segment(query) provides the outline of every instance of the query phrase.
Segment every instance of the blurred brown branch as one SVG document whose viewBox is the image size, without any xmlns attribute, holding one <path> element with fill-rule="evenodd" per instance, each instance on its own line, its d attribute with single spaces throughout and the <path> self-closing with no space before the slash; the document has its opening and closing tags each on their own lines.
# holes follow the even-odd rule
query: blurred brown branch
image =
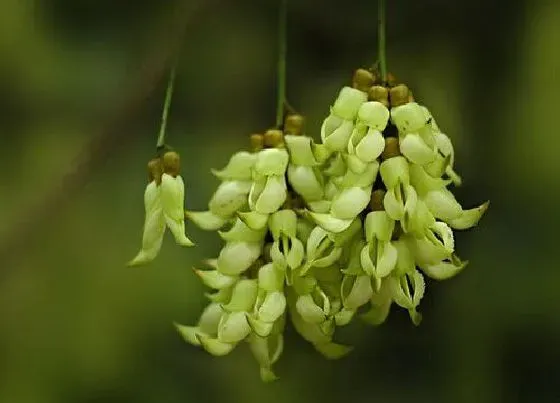
<svg viewBox="0 0 560 403">
<path fill-rule="evenodd" d="M 111 155 L 134 139 L 134 132 L 126 129 L 129 124 L 140 111 L 142 107 L 166 76 L 169 68 L 181 48 L 188 24 L 194 20 L 202 10 L 207 8 L 214 2 L 206 0 L 191 1 L 187 0 L 180 0 L 170 11 L 169 17 L 164 19 L 159 26 L 160 38 L 154 41 L 154 49 L 149 50 L 142 64 L 128 86 L 121 93 L 125 94 L 121 103 L 121 107 L 116 109 L 113 115 L 109 117 L 97 135 L 79 152 L 71 166 L 72 168 L 59 180 L 59 185 L 22 215 L 21 219 L 11 229 L 6 232 L 7 236 L 0 244 L 0 260 L 4 265 L 10 259 L 18 256 L 23 245 L 31 242 L 37 226 L 45 226 L 64 209 L 64 204 L 86 184 L 91 174 Z M 6 265 L 2 270 L 6 275 Z"/>
</svg>

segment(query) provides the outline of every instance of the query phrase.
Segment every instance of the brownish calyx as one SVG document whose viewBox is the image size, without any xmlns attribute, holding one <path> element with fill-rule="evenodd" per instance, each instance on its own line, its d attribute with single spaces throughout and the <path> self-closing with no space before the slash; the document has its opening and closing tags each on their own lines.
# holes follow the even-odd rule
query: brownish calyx
<svg viewBox="0 0 560 403">
<path fill-rule="evenodd" d="M 373 73 L 365 69 L 360 68 L 355 71 L 353 76 L 352 83 L 353 88 L 355 88 L 359 90 L 367 93 L 369 89 L 373 84 L 375 80 Z"/>
<path fill-rule="evenodd" d="M 383 160 L 387 160 L 387 159 L 401 155 L 400 149 L 399 146 L 399 139 L 396 137 L 389 137 L 385 138 L 385 147 L 381 155 Z"/>
<path fill-rule="evenodd" d="M 400 221 L 396 221 L 395 224 L 395 226 L 392 235 L 391 240 L 398 240 L 403 233 L 403 231 Z"/>
<path fill-rule="evenodd" d="M 400 84 L 390 89 L 390 103 L 391 107 L 396 107 L 405 104 L 409 102 L 409 98 L 411 94 L 407 86 L 403 84 Z"/>
<path fill-rule="evenodd" d="M 264 135 L 264 146 L 268 148 L 277 148 L 283 146 L 283 133 L 281 130 L 275 129 L 269 129 Z"/>
<path fill-rule="evenodd" d="M 162 162 L 160 158 L 155 158 L 151 160 L 150 160 L 147 165 L 148 171 L 148 181 L 151 182 L 155 180 L 158 185 L 161 183 L 161 178 L 163 173 L 163 169 Z"/>
<path fill-rule="evenodd" d="M 285 118 L 284 125 L 283 130 L 284 128 L 284 134 L 289 135 L 300 135 L 303 133 L 304 121 L 304 116 L 297 114 L 290 114 Z"/>
<path fill-rule="evenodd" d="M 396 83 L 396 78 L 392 73 L 388 72 L 387 75 L 387 84 L 389 87 L 393 87 L 395 86 L 397 82 Z"/>
<path fill-rule="evenodd" d="M 372 211 L 383 211 L 385 210 L 383 202 L 385 195 L 385 191 L 381 189 L 377 189 L 372 192 L 371 195 L 369 206 Z"/>
<path fill-rule="evenodd" d="M 163 172 L 172 176 L 175 177 L 179 175 L 180 169 L 180 157 L 178 153 L 174 151 L 167 151 L 163 156 Z"/>
<path fill-rule="evenodd" d="M 250 136 L 250 143 L 251 151 L 255 152 L 259 151 L 264 148 L 264 136 L 261 134 L 253 134 L 251 135 Z"/>
<path fill-rule="evenodd" d="M 370 87 L 368 91 L 368 99 L 371 101 L 376 101 L 381 103 L 387 107 L 389 107 L 389 90 L 385 87 L 379 85 L 375 85 L 371 87 Z"/>
</svg>

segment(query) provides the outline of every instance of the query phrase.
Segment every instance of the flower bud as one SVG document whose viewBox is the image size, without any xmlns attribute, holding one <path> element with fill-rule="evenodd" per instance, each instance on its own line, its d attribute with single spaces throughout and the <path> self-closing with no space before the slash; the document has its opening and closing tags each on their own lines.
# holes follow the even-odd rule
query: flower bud
<svg viewBox="0 0 560 403">
<path fill-rule="evenodd" d="M 163 168 L 163 172 L 172 176 L 175 177 L 179 174 L 180 170 L 180 157 L 178 153 L 174 151 L 168 151 L 163 155 L 162 162 Z"/>
<path fill-rule="evenodd" d="M 373 85 L 374 81 L 374 77 L 372 73 L 365 69 L 360 68 L 355 71 L 353 77 L 352 82 L 353 88 L 357 89 L 364 92 L 367 92 L 369 88 Z"/>
<path fill-rule="evenodd" d="M 281 147 L 283 144 L 283 134 L 281 130 L 274 129 L 270 129 L 265 132 L 264 137 L 264 145 L 265 147 L 276 148 Z"/>
<path fill-rule="evenodd" d="M 396 137 L 388 137 L 386 138 L 385 139 L 385 146 L 383 151 L 381 155 L 383 160 L 387 160 L 387 159 L 399 156 L 401 153 L 399 147 L 399 139 Z"/>
<path fill-rule="evenodd" d="M 148 171 L 148 182 L 157 181 L 155 182 L 159 185 L 161 182 L 161 177 L 163 173 L 163 167 L 162 162 L 160 158 L 155 158 L 151 160 L 150 160 L 147 165 Z"/>
<path fill-rule="evenodd" d="M 302 134 L 304 126 L 304 122 L 305 120 L 303 116 L 298 114 L 290 114 L 285 118 L 284 123 L 284 127 L 283 127 L 285 135 L 295 135 L 297 136 Z"/>
<path fill-rule="evenodd" d="M 375 86 L 370 87 L 368 91 L 368 99 L 371 101 L 376 101 L 382 103 L 385 107 L 389 108 L 389 90 L 385 87 L 379 85 L 375 85 Z"/>
<path fill-rule="evenodd" d="M 403 84 L 400 84 L 390 89 L 390 93 L 389 94 L 391 107 L 396 107 L 408 103 L 409 97 L 410 92 L 407 86 Z"/>
<path fill-rule="evenodd" d="M 250 137 L 250 143 L 251 151 L 256 152 L 262 150 L 264 147 L 264 136 L 261 134 L 252 134 Z"/>
</svg>

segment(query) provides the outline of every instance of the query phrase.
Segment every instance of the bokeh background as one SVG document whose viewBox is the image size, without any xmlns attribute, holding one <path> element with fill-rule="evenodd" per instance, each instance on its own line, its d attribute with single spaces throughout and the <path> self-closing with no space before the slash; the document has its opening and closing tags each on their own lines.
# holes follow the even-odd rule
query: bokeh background
<svg viewBox="0 0 560 403">
<path fill-rule="evenodd" d="M 182 153 L 188 208 L 203 209 L 217 184 L 209 169 L 223 166 L 232 153 L 248 146 L 248 135 L 274 124 L 277 1 L 236 0 L 146 1 L 2 0 L 0 7 L 0 301 L 0 403 L 324 402 L 560 402 L 560 272 L 558 249 L 560 150 L 558 92 L 560 88 L 560 2 L 533 0 L 506 1 L 388 0 L 388 63 L 390 71 L 412 88 L 417 99 L 428 106 L 456 146 L 456 166 L 465 182 L 456 195 L 468 208 L 490 198 L 492 205 L 478 228 L 457 235 L 458 254 L 472 263 L 464 273 L 445 283 L 430 282 L 421 308 L 425 321 L 416 329 L 403 311 L 394 309 L 383 327 L 352 326 L 339 336 L 357 348 L 342 361 L 326 361 L 289 329 L 284 355 L 276 369 L 281 381 L 263 385 L 248 349 L 239 348 L 226 358 L 214 358 L 180 340 L 171 322 L 194 323 L 206 303 L 202 287 L 190 268 L 201 259 L 218 254 L 219 237 L 188 227 L 199 247 L 187 250 L 176 247 L 168 236 L 158 260 L 145 268 L 124 267 L 140 246 L 146 161 L 153 155 L 166 79 L 155 73 L 138 80 L 141 71 L 166 67 L 165 50 L 180 52 L 176 86 L 169 124 L 168 141 Z M 289 1 L 288 98 L 308 119 L 308 132 L 315 137 L 333 99 L 357 67 L 370 65 L 376 58 L 376 1 Z M 148 94 L 123 112 L 123 105 L 135 92 Z M 181 34 L 173 34 L 178 20 Z"/>
</svg>

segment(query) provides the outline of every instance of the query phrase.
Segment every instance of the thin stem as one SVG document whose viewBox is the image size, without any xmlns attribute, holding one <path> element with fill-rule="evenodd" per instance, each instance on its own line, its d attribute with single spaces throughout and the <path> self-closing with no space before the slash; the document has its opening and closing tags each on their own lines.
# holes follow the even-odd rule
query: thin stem
<svg viewBox="0 0 560 403">
<path fill-rule="evenodd" d="M 165 142 L 165 138 L 167 123 L 167 119 L 170 107 L 174 84 L 176 72 L 176 66 L 173 67 L 170 73 L 167 87 L 166 92 L 164 105 L 163 109 L 162 114 L 161 124 L 156 146 L 159 149 L 164 146 Z"/>
<path fill-rule="evenodd" d="M 276 126 L 281 127 L 283 123 L 286 94 L 286 50 L 287 46 L 286 41 L 287 0 L 280 0 L 280 4 L 278 24 L 278 49 L 277 72 L 277 95 L 276 118 Z"/>
<path fill-rule="evenodd" d="M 385 83 L 387 82 L 387 75 L 386 52 L 386 0 L 378 0 L 378 57 L 381 76 L 382 81 Z"/>
</svg>

